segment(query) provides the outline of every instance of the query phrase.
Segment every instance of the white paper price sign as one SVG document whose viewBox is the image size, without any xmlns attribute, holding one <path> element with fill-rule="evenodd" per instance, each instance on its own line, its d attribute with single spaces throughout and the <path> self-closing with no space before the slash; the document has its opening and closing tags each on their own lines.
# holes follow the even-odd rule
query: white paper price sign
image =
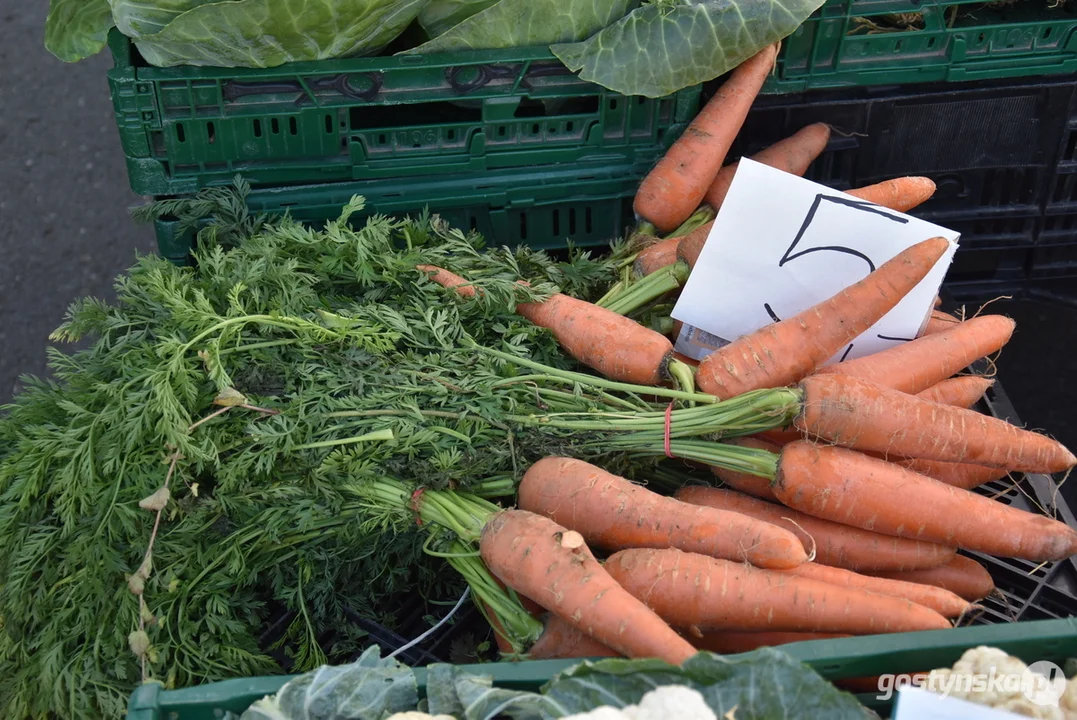
<svg viewBox="0 0 1077 720">
<path fill-rule="evenodd" d="M 698 360 L 731 340 L 804 310 L 860 280 L 906 248 L 937 235 L 951 240 L 948 252 L 929 273 L 890 313 L 832 358 L 831 362 L 871 354 L 915 338 L 928 318 L 940 286 L 957 247 L 959 233 L 858 199 L 750 160 L 742 160 L 705 245 L 671 315 L 684 324 L 675 349 Z"/>
</svg>

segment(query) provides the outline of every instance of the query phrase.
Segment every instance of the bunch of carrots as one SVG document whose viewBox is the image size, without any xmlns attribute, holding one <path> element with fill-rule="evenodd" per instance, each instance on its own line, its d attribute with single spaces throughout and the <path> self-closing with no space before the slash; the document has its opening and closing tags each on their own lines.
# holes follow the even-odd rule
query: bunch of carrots
<svg viewBox="0 0 1077 720">
<path fill-rule="evenodd" d="M 521 650 L 500 612 L 509 598 L 538 622 L 524 649 L 531 657 L 655 656 L 679 664 L 701 649 L 727 653 L 812 638 L 949 628 L 976 610 L 975 602 L 995 591 L 987 570 L 957 550 L 1046 562 L 1077 555 L 1077 532 L 1055 520 L 1011 507 L 971 491 L 1012 471 L 1054 473 L 1074 467 L 1077 457 L 1055 440 L 971 410 L 993 382 L 966 369 L 1003 348 L 1015 328 L 1010 319 L 987 314 L 964 320 L 936 311 L 917 339 L 881 353 L 834 365 L 826 361 L 877 322 L 927 276 L 949 247 L 945 238 L 931 238 L 907 249 L 861 280 L 812 308 L 737 339 L 696 363 L 675 357 L 669 337 L 610 308 L 562 295 L 516 307 L 516 312 L 553 333 L 566 353 L 609 380 L 609 388 L 643 385 L 681 388 L 698 402 L 717 402 L 751 393 L 762 402 L 792 402 L 795 412 L 776 415 L 771 429 L 749 437 L 679 436 L 669 424 L 650 449 L 637 438 L 629 452 L 672 457 L 712 472 L 715 483 L 686 485 L 665 496 L 579 459 L 547 456 L 523 474 L 514 510 L 485 505 L 473 530 L 482 563 L 467 570 L 500 607 L 485 607 L 504 649 Z M 636 283 L 679 263 L 691 268 L 734 171 L 719 166 L 775 58 L 770 47 L 741 66 L 646 180 L 636 199 L 636 212 L 658 232 L 673 233 L 636 255 Z M 801 174 L 827 143 L 826 127 L 810 126 L 755 159 Z M 905 178 L 856 191 L 861 198 L 904 212 L 930 197 L 934 185 L 923 178 Z M 418 269 L 468 303 L 482 288 L 442 268 L 422 266 Z M 632 283 L 622 283 L 617 292 L 636 292 Z"/>
</svg>

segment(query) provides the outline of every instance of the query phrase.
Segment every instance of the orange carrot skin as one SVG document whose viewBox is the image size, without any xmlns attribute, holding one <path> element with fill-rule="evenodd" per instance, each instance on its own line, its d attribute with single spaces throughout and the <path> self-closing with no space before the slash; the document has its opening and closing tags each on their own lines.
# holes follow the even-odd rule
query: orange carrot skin
<svg viewBox="0 0 1077 720">
<path fill-rule="evenodd" d="M 633 273 L 638 277 L 643 277 L 677 262 L 677 253 L 681 238 L 675 237 L 660 240 L 639 252 L 633 265 Z"/>
<path fill-rule="evenodd" d="M 877 532 L 926 541 L 1006 557 L 1015 557 L 1037 562 L 1062 559 L 1077 553 L 1077 533 L 1060 522 L 1006 505 L 945 484 L 890 463 L 839 447 L 819 446 L 807 441 L 799 441 L 783 447 L 773 490 L 783 504 L 813 516 Z"/>
<path fill-rule="evenodd" d="M 834 296 L 796 315 L 743 336 L 707 356 L 699 365 L 696 384 L 705 392 L 726 399 L 760 388 L 775 388 L 794 384 L 819 368 L 844 346 L 867 330 L 884 316 L 927 275 L 950 246 L 944 238 L 934 238 L 920 243 L 900 253 L 860 281 L 844 289 Z"/>
<path fill-rule="evenodd" d="M 1006 422 L 971 410 L 929 402 L 915 396 L 842 375 L 816 375 L 804 379 L 800 384 L 804 399 L 801 412 L 794 421 L 795 427 L 816 437 L 842 446 L 895 456 L 984 465 L 1028 472 L 1062 472 L 1077 463 L 1072 453 L 1053 439 L 1018 428 Z"/>
<path fill-rule="evenodd" d="M 460 276 L 445 269 L 430 265 L 417 265 L 416 269 L 427 274 L 429 279 L 444 287 L 456 290 L 458 295 L 469 298 L 476 296 L 476 288 L 467 280 Z"/>
<path fill-rule="evenodd" d="M 678 246 L 677 255 L 678 260 L 685 262 L 689 267 L 694 268 L 700 254 L 709 236 L 714 220 L 696 228 L 687 234 L 680 238 L 680 242 Z"/>
<path fill-rule="evenodd" d="M 935 183 L 926 177 L 902 177 L 847 191 L 847 194 L 899 212 L 908 212 L 932 197 L 936 188 Z"/>
<path fill-rule="evenodd" d="M 594 639 L 556 615 L 550 614 L 546 620 L 543 633 L 530 649 L 528 655 L 529 659 L 565 659 L 603 657 L 622 657 L 619 653 Z"/>
<path fill-rule="evenodd" d="M 954 463 L 920 459 L 910 459 L 892 458 L 891 461 L 896 463 L 919 474 L 932 478 L 949 485 L 967 490 L 972 490 L 986 483 L 1006 477 L 1009 473 L 1006 469 L 966 463 Z"/>
<path fill-rule="evenodd" d="M 535 324 L 550 330 L 567 353 L 583 364 L 614 380 L 641 385 L 659 385 L 666 381 L 673 348 L 668 338 L 628 318 L 596 305 L 558 293 L 542 303 L 525 303 L 517 306 L 517 312 Z"/>
<path fill-rule="evenodd" d="M 549 517 L 559 524 L 579 532 L 590 545 L 612 550 L 630 547 L 677 548 L 753 564 L 760 567 L 789 568 L 806 561 L 807 556 L 799 539 L 789 531 L 738 513 L 691 505 L 656 493 L 580 460 L 569 458 L 547 457 L 532 465 L 519 484 L 518 503 L 520 508 Z"/>
<path fill-rule="evenodd" d="M 804 439 L 805 436 L 803 432 L 794 428 L 795 429 L 782 429 L 770 430 L 758 433 L 754 437 L 759 438 L 779 447 L 794 441 Z"/>
<path fill-rule="evenodd" d="M 970 408 L 980 401 L 988 389 L 994 385 L 993 379 L 975 375 L 966 375 L 958 377 L 945 379 L 924 390 L 917 393 L 918 397 L 931 402 L 965 408 Z"/>
<path fill-rule="evenodd" d="M 794 175 L 803 176 L 811 164 L 825 149 L 830 137 L 830 126 L 824 123 L 816 123 L 804 127 L 792 135 L 777 142 L 752 156 L 752 160 Z M 720 170 L 704 197 L 704 201 L 716 210 L 720 208 L 727 194 L 739 163 L 734 163 Z"/>
<path fill-rule="evenodd" d="M 819 373 L 837 374 L 855 377 L 908 393 L 916 394 L 954 375 L 976 361 L 1001 349 L 1011 337 L 1015 324 L 1011 319 L 997 315 L 984 315 L 955 325 L 949 330 L 921 337 L 875 354 L 820 368 Z"/>
<path fill-rule="evenodd" d="M 872 572 L 878 570 L 898 570 L 937 567 L 950 561 L 954 557 L 955 549 L 937 544 L 885 535 L 813 517 L 784 506 L 771 503 L 728 490 L 698 486 L 685 486 L 674 495 L 678 500 L 742 513 L 791 530 L 799 537 L 808 551 L 814 549 L 816 554 L 814 563 L 859 572 Z"/>
<path fill-rule="evenodd" d="M 932 310 L 928 322 L 920 334 L 920 336 L 929 335 L 948 330 L 961 321 L 957 318 L 947 313 L 937 310 Z"/>
<path fill-rule="evenodd" d="M 715 466 L 710 468 L 711 472 L 726 485 L 739 491 L 755 497 L 771 500 L 777 500 L 770 488 L 771 479 L 738 472 Z M 757 437 L 732 438 L 725 443 L 764 450 L 777 454 L 780 450 L 780 446 L 765 439 Z M 685 500 L 696 504 L 693 500 Z"/>
<path fill-rule="evenodd" d="M 970 603 L 951 592 L 941 588 L 926 586 L 898 580 L 863 575 L 847 570 L 814 563 L 806 563 L 796 568 L 780 571 L 802 577 L 806 577 L 844 587 L 856 588 L 869 592 L 903 598 L 920 605 L 931 608 L 946 618 L 958 618 L 970 610 Z"/>
<path fill-rule="evenodd" d="M 984 567 L 977 562 L 963 555 L 957 555 L 946 565 L 936 568 L 911 571 L 874 573 L 879 577 L 883 577 L 942 588 L 948 590 L 969 601 L 977 601 L 990 595 L 996 588 L 991 576 Z"/>
<path fill-rule="evenodd" d="M 773 647 L 798 642 L 851 637 L 847 634 L 812 632 L 734 632 L 719 630 L 717 631 L 700 631 L 698 637 L 693 633 L 684 633 L 685 637 L 698 649 L 721 654 L 734 654 L 748 652 L 763 647 Z"/>
<path fill-rule="evenodd" d="M 696 210 L 719 170 L 755 99 L 774 63 L 778 48 L 773 45 L 765 48 L 736 68 L 728 81 L 723 84 L 643 181 L 634 200 L 635 215 L 648 220 L 664 234 L 675 230 Z"/>
<path fill-rule="evenodd" d="M 508 586 L 533 599 L 549 611 L 608 647 L 628 657 L 658 657 L 678 666 L 697 652 L 652 611 L 621 588 L 596 560 L 586 546 L 571 548 L 563 544 L 567 530 L 547 518 L 520 510 L 505 510 L 495 514 L 487 521 L 480 538 L 480 555 L 492 573 Z"/>
<path fill-rule="evenodd" d="M 604 565 L 611 576 L 674 627 L 757 631 L 831 632 L 861 634 L 949 628 L 951 624 L 936 612 L 903 599 L 869 593 L 853 588 L 841 588 L 831 584 L 677 550 L 629 549 L 614 554 Z"/>
</svg>

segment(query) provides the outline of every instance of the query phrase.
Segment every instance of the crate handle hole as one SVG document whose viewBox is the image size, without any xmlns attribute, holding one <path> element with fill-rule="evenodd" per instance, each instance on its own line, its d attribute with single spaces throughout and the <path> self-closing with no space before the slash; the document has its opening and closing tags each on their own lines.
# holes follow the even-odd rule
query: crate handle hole
<svg viewBox="0 0 1077 720">
<path fill-rule="evenodd" d="M 333 121 L 332 116 L 327 114 L 325 117 L 325 129 L 327 134 L 333 134 Z"/>
<path fill-rule="evenodd" d="M 934 47 L 936 39 L 935 37 L 930 37 L 928 40 L 927 46 L 929 49 Z"/>
<path fill-rule="evenodd" d="M 983 44 L 985 40 L 985 35 L 984 33 L 980 33 L 977 37 L 977 43 L 979 44 Z"/>
<path fill-rule="evenodd" d="M 252 123 L 253 127 L 253 133 L 255 137 L 262 137 L 262 125 L 260 119 L 254 119 Z"/>
<path fill-rule="evenodd" d="M 560 216 L 559 209 L 555 208 L 552 213 L 552 228 L 553 234 L 556 239 L 560 234 Z"/>
<path fill-rule="evenodd" d="M 527 240 L 527 218 L 525 213 L 521 213 L 520 218 L 520 240 Z"/>
<path fill-rule="evenodd" d="M 280 132 L 279 118 L 271 118 L 271 132 L 274 134 L 279 134 Z"/>
<path fill-rule="evenodd" d="M 614 111 L 617 107 L 617 100 L 616 98 L 612 98 L 609 102 L 609 109 Z"/>
<path fill-rule="evenodd" d="M 1051 36 L 1052 29 L 1051 27 L 1046 27 L 1043 32 L 1042 37 L 1045 41 L 1047 39 Z"/>
<path fill-rule="evenodd" d="M 185 131 L 182 123 L 177 123 L 175 127 L 176 127 L 176 134 L 178 142 L 183 143 L 185 142 Z"/>
<path fill-rule="evenodd" d="M 385 144 L 386 142 L 386 136 L 383 132 L 382 134 L 379 134 L 378 139 L 379 144 Z"/>
<path fill-rule="evenodd" d="M 450 128 L 447 132 L 447 139 L 451 141 L 456 139 L 455 138 L 455 129 Z"/>
<path fill-rule="evenodd" d="M 289 117 L 289 130 L 291 135 L 297 135 L 298 131 L 297 122 L 295 117 Z"/>
<path fill-rule="evenodd" d="M 540 130 L 540 128 L 539 124 L 535 123 L 536 124 L 532 124 L 532 126 L 531 130 L 532 134 L 539 134 Z"/>
<path fill-rule="evenodd" d="M 569 208 L 569 236 L 575 236 L 577 231 L 576 216 L 576 210 L 573 206 L 573 208 Z"/>
<path fill-rule="evenodd" d="M 503 125 L 498 127 L 497 131 L 497 135 L 500 137 L 504 137 L 506 134 L 506 127 Z"/>
<path fill-rule="evenodd" d="M 477 217 L 473 215 L 469 215 L 469 226 L 471 231 L 476 231 L 478 227 Z"/>
<path fill-rule="evenodd" d="M 592 211 L 591 205 L 585 208 L 585 232 L 588 236 L 593 232 Z"/>
<path fill-rule="evenodd" d="M 215 124 L 212 122 L 207 122 L 206 125 L 208 144 L 215 144 Z"/>
<path fill-rule="evenodd" d="M 903 41 L 899 39 L 899 40 L 896 41 L 895 46 L 895 51 L 902 51 Z"/>
<path fill-rule="evenodd" d="M 566 131 L 568 132 L 572 132 L 574 127 L 574 122 L 569 120 L 566 124 Z"/>
</svg>

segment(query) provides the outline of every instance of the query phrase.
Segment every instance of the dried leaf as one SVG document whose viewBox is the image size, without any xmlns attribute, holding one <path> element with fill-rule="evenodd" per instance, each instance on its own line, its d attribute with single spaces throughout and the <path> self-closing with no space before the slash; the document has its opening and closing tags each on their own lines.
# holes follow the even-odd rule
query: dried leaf
<svg viewBox="0 0 1077 720">
<path fill-rule="evenodd" d="M 145 556 L 139 568 L 135 574 L 146 580 L 149 579 L 152 572 L 152 551 L 148 551 Z"/>
<path fill-rule="evenodd" d="M 164 508 L 167 504 L 170 498 L 170 492 L 167 487 L 163 486 L 152 494 L 139 501 L 139 507 L 148 511 L 157 512 Z"/>
<path fill-rule="evenodd" d="M 135 574 L 128 577 L 128 588 L 131 593 L 137 596 L 141 596 L 144 591 L 144 580 L 139 574 Z"/>
<path fill-rule="evenodd" d="M 150 649 L 151 645 L 148 634 L 143 630 L 137 630 L 132 632 L 128 636 L 128 640 L 130 651 L 137 657 L 142 659 Z"/>
<path fill-rule="evenodd" d="M 220 391 L 213 401 L 215 405 L 226 407 L 232 407 L 249 404 L 247 397 L 234 388 L 229 387 Z"/>
</svg>

